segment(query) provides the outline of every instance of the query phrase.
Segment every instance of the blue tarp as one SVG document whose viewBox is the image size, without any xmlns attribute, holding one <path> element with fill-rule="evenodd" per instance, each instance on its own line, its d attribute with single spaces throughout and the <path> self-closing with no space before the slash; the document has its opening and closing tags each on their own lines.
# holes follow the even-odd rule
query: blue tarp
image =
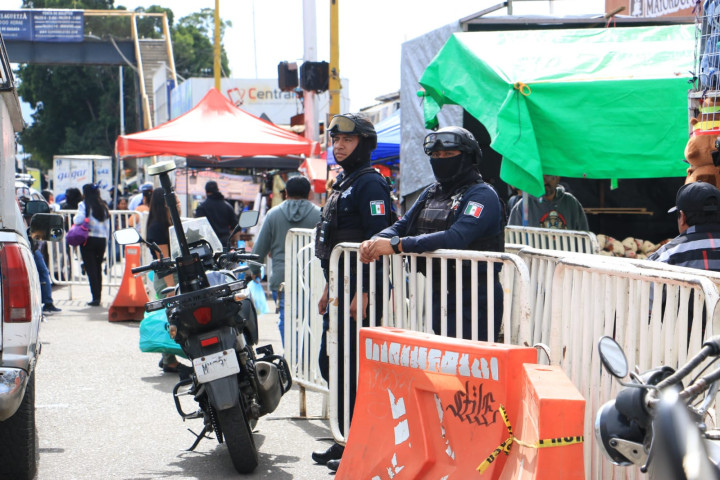
<svg viewBox="0 0 720 480">
<path fill-rule="evenodd" d="M 376 124 L 375 128 L 378 134 L 378 144 L 377 149 L 372 153 L 371 162 L 382 161 L 385 163 L 396 163 L 399 161 L 400 145 L 400 108 L 387 118 Z M 328 164 L 332 165 L 336 164 L 332 148 L 329 148 L 327 156 Z"/>
</svg>

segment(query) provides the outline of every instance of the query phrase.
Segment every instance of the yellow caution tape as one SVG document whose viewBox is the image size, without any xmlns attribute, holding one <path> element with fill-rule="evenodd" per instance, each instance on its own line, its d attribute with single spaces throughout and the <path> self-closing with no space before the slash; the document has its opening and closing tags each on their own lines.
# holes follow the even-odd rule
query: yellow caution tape
<svg viewBox="0 0 720 480">
<path fill-rule="evenodd" d="M 696 123 L 693 127 L 693 131 L 699 130 L 704 131 L 715 130 L 720 128 L 720 121 L 716 120 L 712 121 L 703 121 Z"/>
<path fill-rule="evenodd" d="M 563 446 L 583 443 L 583 436 L 562 437 L 547 439 L 542 439 L 534 443 L 530 443 L 524 442 L 513 435 L 512 428 L 506 410 L 501 404 L 499 410 L 510 436 L 504 441 L 477 467 L 477 471 L 483 474 L 488 467 L 497 459 L 501 452 L 509 455 L 513 442 L 522 446 L 530 448 L 542 448 Z"/>
<path fill-rule="evenodd" d="M 527 96 L 531 94 L 531 90 L 529 86 L 526 84 L 522 82 L 516 82 L 513 86 L 515 90 L 518 90 L 523 96 Z"/>
</svg>

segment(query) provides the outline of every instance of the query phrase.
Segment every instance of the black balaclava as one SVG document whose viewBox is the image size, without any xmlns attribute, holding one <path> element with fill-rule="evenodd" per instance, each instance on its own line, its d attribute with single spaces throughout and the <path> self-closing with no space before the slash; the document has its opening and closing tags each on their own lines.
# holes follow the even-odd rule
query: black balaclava
<svg viewBox="0 0 720 480">
<path fill-rule="evenodd" d="M 477 177 L 477 171 L 475 168 L 473 154 L 462 152 L 454 157 L 440 158 L 434 158 L 430 157 L 430 162 L 433 173 L 436 179 L 444 188 L 468 179 Z"/>
<path fill-rule="evenodd" d="M 340 161 L 336 158 L 337 163 L 342 167 L 344 171 L 348 174 L 370 163 L 371 155 L 372 151 L 371 146 L 371 142 L 363 136 L 359 136 L 359 142 L 351 154 L 346 157 L 343 161 Z"/>
</svg>

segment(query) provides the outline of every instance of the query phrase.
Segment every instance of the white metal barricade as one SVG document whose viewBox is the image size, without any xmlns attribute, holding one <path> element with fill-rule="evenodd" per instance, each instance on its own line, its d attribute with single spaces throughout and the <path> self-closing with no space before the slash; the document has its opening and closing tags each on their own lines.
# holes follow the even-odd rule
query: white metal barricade
<svg viewBox="0 0 720 480">
<path fill-rule="evenodd" d="M 623 346 L 631 366 L 637 366 L 641 372 L 657 365 L 667 365 L 675 368 L 700 349 L 703 339 L 719 332 L 718 292 L 713 283 L 703 276 L 646 268 L 589 255 L 571 255 L 556 263 L 552 278 L 551 317 L 549 325 L 540 326 L 541 340 L 550 346 L 554 363 L 558 362 L 586 399 L 585 430 L 585 446 L 586 478 L 602 479 L 633 478 L 638 474 L 635 469 L 615 468 L 602 456 L 596 446 L 593 431 L 595 414 L 602 404 L 616 396 L 618 383 L 602 370 L 596 348 L 597 342 L 602 335 L 612 336 Z"/>
<path fill-rule="evenodd" d="M 525 245 L 535 248 L 550 250 L 557 250 L 570 252 L 591 253 L 595 253 L 599 252 L 599 245 L 595 234 L 591 232 L 568 230 L 539 228 L 507 225 L 505 228 L 505 243 Z"/>
<path fill-rule="evenodd" d="M 48 242 L 48 269 L 53 284 L 71 286 L 68 290 L 68 299 L 72 298 L 72 285 L 87 285 L 88 281 L 82 267 L 82 260 L 79 247 L 71 247 L 67 245 L 64 238 L 59 242 Z M 107 244 L 105 261 L 103 265 L 103 286 L 108 288 L 108 293 L 112 287 L 118 287 L 122 279 L 124 268 L 124 249 L 117 245 L 112 237 L 112 232 L 118 229 L 128 227 L 131 217 L 138 216 L 141 220 L 140 224 L 144 224 L 143 219 L 148 215 L 124 210 L 112 210 L 110 214 L 110 237 Z M 76 211 L 64 210 L 58 212 L 63 218 L 66 231 L 73 225 L 73 221 Z"/>
<path fill-rule="evenodd" d="M 385 256 L 379 262 L 364 266 L 369 279 L 382 279 L 368 282 L 368 310 L 369 326 L 382 325 L 432 333 L 432 303 L 440 302 L 441 321 L 440 334 L 446 334 L 449 322 L 455 322 L 457 337 L 462 335 L 462 262 L 470 262 L 471 280 L 470 291 L 476 291 L 482 279 L 478 278 L 478 264 L 487 266 L 484 282 L 486 286 L 487 331 L 490 338 L 495 336 L 493 320 L 495 309 L 503 308 L 502 331 L 505 343 L 520 343 L 531 335 L 528 330 L 530 310 L 528 295 L 529 274 L 525 265 L 518 256 L 506 253 L 453 250 L 438 250 L 420 255 L 408 254 Z M 351 297 L 362 298 L 362 273 L 358 273 L 355 291 L 351 291 L 350 279 L 351 261 L 355 262 L 355 272 L 363 272 L 363 266 L 358 259 L 352 260 L 350 253 L 357 252 L 359 244 L 343 243 L 334 248 L 330 259 L 329 298 L 330 326 L 327 339 L 330 370 L 330 385 L 338 385 L 339 367 L 343 367 L 343 425 L 350 426 L 349 394 L 350 390 L 350 328 L 357 333 L 363 323 L 350 320 Z M 418 271 L 417 260 L 437 259 L 440 264 L 440 291 L 447 291 L 448 273 L 455 266 L 455 287 L 446 295 L 439 295 L 429 279 L 438 278 L 433 275 L 433 262 L 427 261 L 423 275 Z M 344 443 L 345 439 L 340 429 L 337 388 L 330 390 L 330 427 L 336 442 Z M 477 295 L 471 295 L 472 338 L 478 340 L 479 308 Z M 494 305 L 494 282 L 496 265 L 501 268 L 499 277 L 503 292 L 503 305 Z M 338 301 L 343 294 L 343 338 L 338 338 Z M 456 318 L 447 318 L 448 296 L 453 295 L 458 306 Z M 357 342 L 360 335 L 355 335 L 355 367 L 359 364 Z M 344 348 L 343 360 L 339 359 L 338 346 L 341 341 Z M 376 323 L 376 313 L 380 307 L 382 311 L 381 323 Z M 343 279 L 338 276 L 340 261 L 343 266 Z M 381 283 L 383 291 L 377 292 L 376 283 Z"/>
<path fill-rule="evenodd" d="M 327 382 L 321 376 L 318 363 L 320 347 L 323 332 L 322 317 L 318 312 L 318 304 L 324 290 L 325 282 L 319 259 L 315 258 L 314 249 L 315 230 L 310 229 L 290 229 L 285 239 L 285 279 L 284 292 L 285 310 L 284 355 L 289 364 L 293 377 L 293 382 L 299 385 L 301 390 L 300 401 L 300 416 L 306 416 L 305 388 L 328 394 Z"/>
</svg>

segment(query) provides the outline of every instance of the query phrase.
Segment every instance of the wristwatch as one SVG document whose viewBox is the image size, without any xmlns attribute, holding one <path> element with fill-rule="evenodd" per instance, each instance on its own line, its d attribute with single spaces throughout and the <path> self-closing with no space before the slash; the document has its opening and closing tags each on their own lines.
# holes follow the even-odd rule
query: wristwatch
<svg viewBox="0 0 720 480">
<path fill-rule="evenodd" d="M 397 254 L 401 253 L 400 249 L 399 248 L 401 239 L 397 236 L 395 236 L 390 239 L 390 244 L 395 254 Z"/>
</svg>

